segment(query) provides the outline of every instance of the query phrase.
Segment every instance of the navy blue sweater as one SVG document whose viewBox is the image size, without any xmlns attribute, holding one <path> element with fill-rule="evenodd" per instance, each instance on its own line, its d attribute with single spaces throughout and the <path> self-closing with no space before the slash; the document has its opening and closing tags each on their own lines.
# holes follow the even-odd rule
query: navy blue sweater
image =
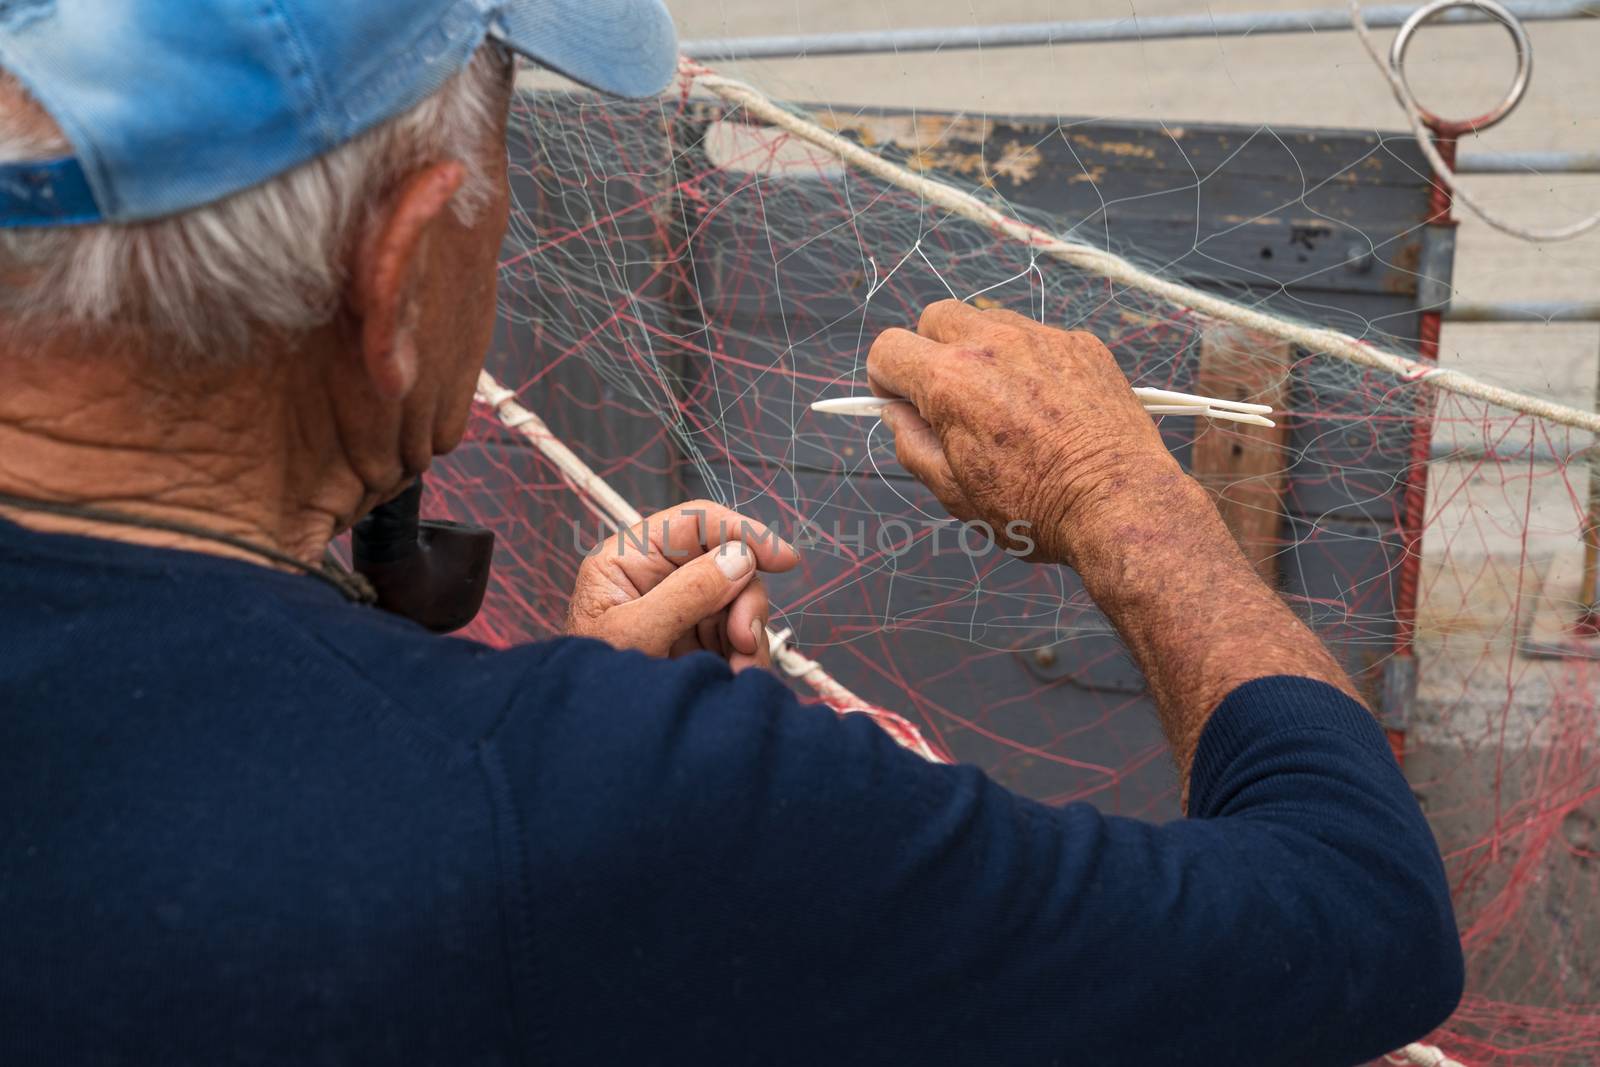
<svg viewBox="0 0 1600 1067">
<path fill-rule="evenodd" d="M 1193 771 L 1192 818 L 1159 826 L 1021 799 L 970 767 L 932 766 L 894 746 L 870 721 L 804 706 L 762 671 L 734 675 L 710 656 L 663 663 L 577 639 L 496 651 L 346 603 L 321 582 L 214 557 L 33 533 L 0 521 L 0 1064 L 744 1064 L 1354 1064 L 1421 1035 L 1446 1016 L 1459 998 L 1462 962 L 1435 843 L 1378 729 L 1364 710 L 1330 688 L 1303 679 L 1269 678 L 1234 691 L 1206 727 Z"/>
</svg>

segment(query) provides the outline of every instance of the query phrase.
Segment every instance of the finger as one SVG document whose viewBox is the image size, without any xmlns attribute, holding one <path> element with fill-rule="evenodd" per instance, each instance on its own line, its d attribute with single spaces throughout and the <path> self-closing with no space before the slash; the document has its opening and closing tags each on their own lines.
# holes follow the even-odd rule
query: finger
<svg viewBox="0 0 1600 1067">
<path fill-rule="evenodd" d="M 730 541 L 739 540 L 754 551 L 759 569 L 771 572 L 791 570 L 799 561 L 798 551 L 765 524 L 710 501 L 700 500 L 688 503 L 659 514 L 655 532 L 657 545 L 680 564 L 698 554 L 713 550 Z"/>
<path fill-rule="evenodd" d="M 726 657 L 728 650 L 725 645 L 722 623 L 724 612 L 719 612 L 701 619 L 694 627 L 700 649 L 711 652 L 720 657 Z"/>
<path fill-rule="evenodd" d="M 985 312 L 961 301 L 953 299 L 946 299 L 927 306 L 919 317 L 918 332 L 921 336 L 938 342 L 953 344 L 966 340 L 982 323 Z"/>
<path fill-rule="evenodd" d="M 741 541 L 754 551 L 759 569 L 774 572 L 788 571 L 799 563 L 799 552 L 764 524 L 708 500 L 696 500 L 655 513 L 616 539 L 614 565 L 622 572 L 640 595 L 654 588 L 674 570 L 731 540 Z"/>
<path fill-rule="evenodd" d="M 763 583 L 758 578 L 751 581 L 732 603 L 727 614 L 726 629 L 727 638 L 732 651 L 753 655 L 765 641 L 764 633 L 758 641 L 754 628 L 763 625 L 769 610 L 768 598 Z"/>
<path fill-rule="evenodd" d="M 979 313 L 986 322 L 996 322 L 1009 326 L 1014 326 L 1026 329 L 1053 329 L 1046 327 L 1036 319 L 1010 308 L 1002 307 L 983 308 Z"/>
<path fill-rule="evenodd" d="M 943 505 L 958 518 L 970 517 L 973 512 L 944 453 L 939 437 L 930 424 L 911 409 L 903 405 L 891 405 L 881 417 L 894 434 L 897 462 L 933 492 Z"/>
<path fill-rule="evenodd" d="M 874 340 L 868 354 L 867 367 L 871 388 L 875 395 L 909 399 L 925 417 L 931 415 L 934 398 L 930 385 L 937 368 L 948 358 L 944 346 L 906 330 L 891 327 Z"/>
<path fill-rule="evenodd" d="M 724 508 L 718 518 L 716 526 L 709 531 L 708 550 L 735 539 L 753 550 L 759 571 L 771 573 L 788 572 L 800 563 L 799 551 L 765 524 Z"/>
<path fill-rule="evenodd" d="M 703 555 L 672 571 L 653 588 L 635 600 L 612 609 L 603 619 L 607 627 L 627 636 L 629 646 L 665 650 L 672 648 L 683 635 L 696 629 L 701 621 L 720 612 L 731 603 L 755 575 L 755 554 L 741 542 L 731 542 L 715 554 Z"/>
<path fill-rule="evenodd" d="M 764 642 L 758 654 L 750 655 L 737 652 L 729 656 L 729 666 L 735 673 L 750 668 L 770 669 L 772 665 L 770 653 Z"/>
<path fill-rule="evenodd" d="M 757 554 L 757 564 L 773 571 L 787 571 L 801 560 L 797 549 L 765 526 L 711 501 L 692 501 L 657 512 L 604 541 L 595 555 L 597 566 L 632 597 L 639 597 L 660 584 L 675 569 L 732 539 L 746 542 Z"/>
<path fill-rule="evenodd" d="M 753 654 L 735 650 L 728 658 L 732 670 L 739 671 L 748 667 L 771 668 L 772 664 L 771 644 L 767 635 L 768 617 L 762 616 L 752 620 L 748 630 L 755 647 Z"/>
<path fill-rule="evenodd" d="M 764 616 L 754 622 L 752 626 L 752 632 L 757 642 L 756 651 L 754 655 L 756 665 L 765 668 L 770 668 L 773 662 L 771 644 L 768 634 L 769 616 Z"/>
</svg>

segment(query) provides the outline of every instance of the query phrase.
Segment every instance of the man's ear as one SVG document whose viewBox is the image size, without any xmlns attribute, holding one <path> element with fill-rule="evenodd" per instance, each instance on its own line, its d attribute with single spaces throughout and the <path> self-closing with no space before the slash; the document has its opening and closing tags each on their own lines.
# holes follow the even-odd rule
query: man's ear
<svg viewBox="0 0 1600 1067">
<path fill-rule="evenodd" d="M 351 308 L 360 321 L 360 354 L 366 373 L 380 395 L 396 400 L 404 398 L 416 383 L 419 372 L 419 359 L 413 331 L 415 308 L 414 297 L 424 274 L 429 232 L 465 180 L 465 167 L 459 162 L 447 160 L 411 174 L 389 200 L 388 207 L 373 220 L 356 249 L 352 273 Z"/>
</svg>

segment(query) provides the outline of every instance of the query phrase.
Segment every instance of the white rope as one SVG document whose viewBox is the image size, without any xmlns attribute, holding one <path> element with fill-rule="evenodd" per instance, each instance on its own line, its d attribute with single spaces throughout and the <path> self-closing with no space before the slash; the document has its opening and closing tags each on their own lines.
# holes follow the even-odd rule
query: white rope
<svg viewBox="0 0 1600 1067">
<path fill-rule="evenodd" d="M 1348 362 L 1397 375 L 1401 379 L 1600 434 L 1600 414 L 1490 384 L 1458 371 L 1442 368 L 1372 346 L 1340 331 L 1295 323 L 1153 274 L 1114 254 L 1079 242 L 1069 241 L 999 211 L 968 192 L 909 170 L 783 107 L 745 83 L 718 75 L 686 58 L 679 61 L 682 75 L 719 97 L 866 172 L 964 218 L 1015 239 L 1045 255 L 1221 321 L 1233 323 Z"/>
<path fill-rule="evenodd" d="M 475 398 L 492 409 L 503 425 L 521 434 L 551 462 L 579 495 L 592 501 L 622 530 L 643 522 L 643 516 L 554 434 L 539 416 L 519 403 L 514 393 L 500 384 L 488 371 L 481 371 Z M 767 635 L 773 661 L 788 675 L 803 680 L 828 704 L 842 711 L 874 708 L 834 678 L 817 662 L 804 656 L 789 643 L 791 631 L 775 632 L 769 628 Z"/>
<path fill-rule="evenodd" d="M 1440 154 L 1426 125 L 1414 97 L 1396 70 L 1383 57 L 1362 14 L 1359 0 L 1350 0 L 1352 27 L 1367 52 L 1384 76 L 1401 108 L 1405 113 L 1418 146 L 1440 180 L 1451 192 L 1456 202 L 1464 206 L 1494 229 L 1525 241 L 1537 243 L 1568 240 L 1588 232 L 1600 225 L 1600 212 L 1568 225 L 1546 230 L 1528 228 L 1499 218 L 1478 202 L 1472 194 L 1458 183 L 1455 173 Z"/>
<path fill-rule="evenodd" d="M 641 523 L 643 516 L 552 433 L 540 417 L 520 404 L 511 390 L 504 388 L 488 371 L 480 371 L 476 399 L 493 409 L 505 427 L 518 431 L 546 456 L 576 491 L 594 501 L 621 530 Z"/>
</svg>

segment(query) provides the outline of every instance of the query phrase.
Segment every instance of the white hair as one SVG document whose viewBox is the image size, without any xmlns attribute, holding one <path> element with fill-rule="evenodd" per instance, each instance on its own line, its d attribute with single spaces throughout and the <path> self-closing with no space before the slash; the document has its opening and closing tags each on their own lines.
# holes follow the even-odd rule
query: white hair
<svg viewBox="0 0 1600 1067">
<path fill-rule="evenodd" d="M 148 333 L 156 344 L 175 348 L 171 355 L 220 362 L 239 358 L 254 332 L 290 337 L 329 322 L 338 309 L 346 255 L 368 219 L 368 209 L 407 174 L 436 161 L 456 158 L 468 168 L 467 180 L 452 203 L 459 219 L 469 224 L 490 193 L 482 166 L 487 136 L 499 128 L 498 108 L 509 86 L 511 61 L 497 46 L 485 45 L 464 70 L 423 103 L 339 147 L 272 180 L 201 208 L 149 222 L 0 230 L 0 319 L 30 331 L 58 325 L 131 325 Z M 0 162 L 48 160 L 72 152 L 59 129 L 10 77 L 0 71 Z"/>
</svg>

